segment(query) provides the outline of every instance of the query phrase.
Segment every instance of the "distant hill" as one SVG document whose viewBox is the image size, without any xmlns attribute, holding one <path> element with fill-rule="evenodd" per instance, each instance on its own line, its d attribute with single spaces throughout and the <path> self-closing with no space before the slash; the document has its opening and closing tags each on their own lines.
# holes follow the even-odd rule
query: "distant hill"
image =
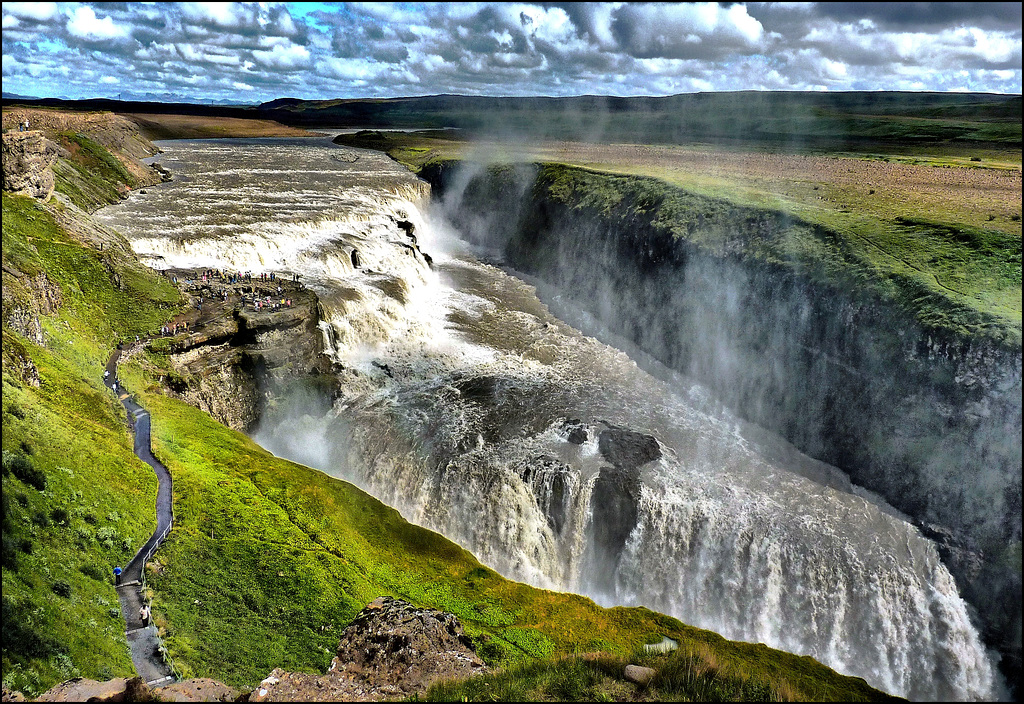
<svg viewBox="0 0 1024 704">
<path fill-rule="evenodd" d="M 281 98 L 252 107 L 146 101 L 28 99 L 3 97 L 4 105 L 16 101 L 34 105 L 118 112 L 271 119 L 291 126 L 320 127 L 460 128 L 471 135 L 609 142 L 658 143 L 745 143 L 785 149 L 805 147 L 860 149 L 875 144 L 923 145 L 949 143 L 978 144 L 1017 149 L 1021 147 L 1022 96 L 975 93 L 864 92 L 743 92 L 703 93 L 656 97 L 581 96 L 577 97 L 497 97 L 442 95 L 380 99 L 341 99 L 309 101 L 296 98 Z"/>
<path fill-rule="evenodd" d="M 488 97 L 443 95 L 393 99 L 304 101 L 286 98 L 258 106 L 258 111 L 286 124 L 308 126 L 425 128 L 456 127 L 473 133 L 593 141 L 626 141 L 646 143 L 727 142 L 755 142 L 785 146 L 820 143 L 834 148 L 836 140 L 854 145 L 871 142 L 927 143 L 952 141 L 989 142 L 1019 149 L 1021 142 L 1021 96 L 971 93 L 852 92 L 848 93 L 766 92 L 745 91 L 728 93 L 704 93 L 657 97 L 584 96 L 565 98 L 533 97 Z"/>
</svg>

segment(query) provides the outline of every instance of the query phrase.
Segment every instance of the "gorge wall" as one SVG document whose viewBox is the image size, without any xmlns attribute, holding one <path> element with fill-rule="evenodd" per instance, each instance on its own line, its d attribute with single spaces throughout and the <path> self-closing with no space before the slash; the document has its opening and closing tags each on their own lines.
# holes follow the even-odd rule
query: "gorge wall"
<svg viewBox="0 0 1024 704">
<path fill-rule="evenodd" d="M 994 334 L 986 322 L 907 279 L 873 282 L 839 235 L 774 211 L 753 209 L 683 193 L 652 179 L 603 175 L 557 165 L 490 167 L 441 161 L 420 172 L 430 182 L 446 216 L 465 239 L 496 252 L 499 259 L 550 287 L 553 307 L 566 300 L 665 365 L 712 389 L 718 400 L 747 419 L 782 435 L 803 452 L 848 471 L 854 482 L 878 494 L 912 518 L 926 536 L 935 539 L 965 598 L 976 607 L 987 642 L 1003 653 L 1002 667 L 1013 683 L 1020 668 L 1021 422 L 1021 351 L 1019 337 Z M 919 314 L 922 300 L 945 311 L 948 324 L 931 324 Z M 826 256 L 810 258 L 793 253 L 793 242 L 810 242 Z"/>
</svg>

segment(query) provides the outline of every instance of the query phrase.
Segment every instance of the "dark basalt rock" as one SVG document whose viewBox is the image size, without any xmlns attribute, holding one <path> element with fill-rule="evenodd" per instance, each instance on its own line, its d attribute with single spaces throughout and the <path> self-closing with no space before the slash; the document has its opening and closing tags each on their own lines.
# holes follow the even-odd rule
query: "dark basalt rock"
<svg viewBox="0 0 1024 704">
<path fill-rule="evenodd" d="M 609 425 L 607 429 L 601 432 L 598 439 L 599 450 L 603 457 L 614 466 L 621 469 L 634 469 L 642 465 L 660 458 L 662 454 L 657 440 L 652 436 L 643 434 Z"/>
<path fill-rule="evenodd" d="M 568 432 L 567 441 L 573 444 L 580 445 L 589 440 L 588 426 L 578 419 L 571 419 L 562 423 L 562 429 Z"/>
<path fill-rule="evenodd" d="M 623 549 L 638 520 L 641 485 L 640 478 L 640 467 L 661 457 L 660 447 L 655 437 L 607 424 L 608 428 L 602 431 L 598 438 L 599 452 L 613 466 L 602 468 L 595 484 L 591 498 L 592 515 L 591 538 L 585 560 L 593 582 L 600 591 L 611 591 L 615 572 Z"/>
</svg>

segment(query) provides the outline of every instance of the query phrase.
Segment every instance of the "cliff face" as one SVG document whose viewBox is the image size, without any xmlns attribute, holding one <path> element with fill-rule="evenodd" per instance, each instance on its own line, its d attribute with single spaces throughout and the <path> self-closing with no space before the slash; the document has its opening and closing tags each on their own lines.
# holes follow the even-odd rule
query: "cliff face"
<svg viewBox="0 0 1024 704">
<path fill-rule="evenodd" d="M 2 152 L 3 174 L 3 189 L 9 192 L 23 194 L 45 200 L 51 195 L 54 189 L 54 174 L 52 168 L 57 159 L 58 147 L 37 130 L 24 132 L 11 132 L 3 134 Z"/>
<path fill-rule="evenodd" d="M 650 185 L 619 187 L 623 179 L 593 180 L 588 191 L 573 190 L 548 167 L 459 168 L 444 164 L 424 171 L 457 228 L 467 237 L 495 249 L 514 267 L 542 280 L 609 328 L 661 362 L 712 388 L 719 400 L 748 419 L 781 434 L 807 454 L 845 469 L 856 483 L 878 493 L 914 519 L 939 545 L 965 596 L 980 610 L 989 639 L 1019 662 L 1020 632 L 1005 622 L 1019 623 L 1021 510 L 1021 352 L 1019 344 L 996 336 L 924 324 L 905 300 L 928 292 L 872 288 L 847 271 L 786 260 L 778 254 L 788 240 L 800 236 L 836 250 L 835 260 L 842 261 L 842 244 L 827 231 L 775 214 L 690 196 L 687 209 L 669 212 Z"/>
<path fill-rule="evenodd" d="M 317 327 L 320 319 L 318 299 L 314 293 L 293 282 L 280 282 L 283 292 L 277 295 L 277 285 L 255 281 L 233 283 L 212 277 L 206 281 L 195 280 L 196 272 L 168 271 L 165 275 L 177 277 L 190 304 L 188 312 L 175 319 L 179 331 L 154 343 L 155 348 L 167 352 L 175 375 L 168 380 L 170 388 L 188 403 L 210 413 L 217 420 L 234 429 L 244 431 L 250 429 L 262 415 L 268 399 L 287 385 L 330 370 L 330 361 L 323 355 L 322 335 Z M 256 310 L 252 302 L 254 297 L 290 300 L 291 305 Z"/>
</svg>

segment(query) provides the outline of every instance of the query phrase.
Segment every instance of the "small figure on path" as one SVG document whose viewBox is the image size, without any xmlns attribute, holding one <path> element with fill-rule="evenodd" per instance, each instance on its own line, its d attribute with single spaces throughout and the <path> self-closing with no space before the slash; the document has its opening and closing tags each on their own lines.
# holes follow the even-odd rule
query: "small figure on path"
<svg viewBox="0 0 1024 704">
<path fill-rule="evenodd" d="M 139 615 L 140 620 L 143 627 L 149 626 L 150 610 L 149 605 L 144 603 L 140 608 Z"/>
<path fill-rule="evenodd" d="M 120 585 L 121 579 L 122 569 L 118 566 L 116 566 L 113 571 L 115 579 L 115 585 Z"/>
</svg>

